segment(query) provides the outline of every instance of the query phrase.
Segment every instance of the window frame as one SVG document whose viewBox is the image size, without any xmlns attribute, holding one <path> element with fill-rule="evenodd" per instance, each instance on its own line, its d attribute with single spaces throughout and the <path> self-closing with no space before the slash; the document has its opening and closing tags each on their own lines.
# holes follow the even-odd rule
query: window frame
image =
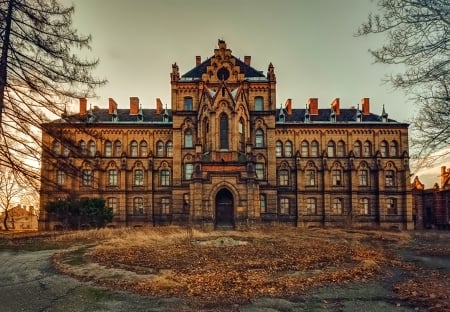
<svg viewBox="0 0 450 312">
<path fill-rule="evenodd" d="M 279 169 L 278 174 L 279 175 L 278 180 L 278 185 L 281 186 L 289 186 L 290 184 L 289 174 L 289 170 L 287 169 Z"/>
<path fill-rule="evenodd" d="M 343 186 L 342 175 L 342 170 L 340 169 L 332 169 L 331 173 L 332 179 L 332 186 Z"/>
<path fill-rule="evenodd" d="M 255 132 L 255 148 L 264 148 L 265 146 L 265 142 L 264 131 L 260 128 L 258 128 Z"/>
<path fill-rule="evenodd" d="M 290 213 L 290 202 L 289 198 L 285 197 L 281 197 L 283 198 L 280 198 L 279 206 L 279 211 L 280 215 L 289 215 Z"/>
<path fill-rule="evenodd" d="M 135 169 L 133 173 L 133 185 L 136 186 L 144 186 L 144 170 L 142 169 Z"/>
<path fill-rule="evenodd" d="M 118 170 L 115 168 L 113 168 L 108 170 L 108 186 L 118 186 Z"/>
<path fill-rule="evenodd" d="M 369 171 L 366 169 L 360 169 L 358 172 L 358 178 L 359 186 L 369 186 Z"/>
<path fill-rule="evenodd" d="M 164 169 L 160 170 L 160 186 L 170 186 L 170 170 L 168 169 Z"/>
<path fill-rule="evenodd" d="M 306 214 L 309 215 L 317 215 L 317 199 L 313 197 L 309 197 L 307 198 L 306 199 Z"/>
</svg>

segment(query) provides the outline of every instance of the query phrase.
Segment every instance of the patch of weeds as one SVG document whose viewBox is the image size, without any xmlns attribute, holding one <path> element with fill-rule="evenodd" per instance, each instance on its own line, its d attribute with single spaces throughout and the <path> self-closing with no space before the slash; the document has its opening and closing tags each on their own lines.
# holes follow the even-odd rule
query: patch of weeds
<svg viewBox="0 0 450 312">
<path fill-rule="evenodd" d="M 77 289 L 77 293 L 82 297 L 88 299 L 89 301 L 93 301 L 108 300 L 113 298 L 113 294 L 108 289 L 89 287 L 82 287 Z"/>
</svg>

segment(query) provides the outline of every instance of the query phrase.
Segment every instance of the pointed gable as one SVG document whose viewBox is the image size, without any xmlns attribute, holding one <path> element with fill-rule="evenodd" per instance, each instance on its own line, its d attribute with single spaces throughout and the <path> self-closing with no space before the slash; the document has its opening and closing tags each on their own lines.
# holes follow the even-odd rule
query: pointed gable
<svg viewBox="0 0 450 312">
<path fill-rule="evenodd" d="M 250 66 L 249 56 L 247 62 L 242 61 L 231 54 L 232 51 L 226 47 L 225 41 L 219 40 L 218 42 L 219 48 L 214 50 L 214 55 L 199 64 L 198 65 L 180 77 L 182 81 L 202 80 L 212 82 L 217 82 L 223 80 L 239 81 L 251 79 L 266 80 L 266 78 L 262 71 L 259 71 Z"/>
</svg>

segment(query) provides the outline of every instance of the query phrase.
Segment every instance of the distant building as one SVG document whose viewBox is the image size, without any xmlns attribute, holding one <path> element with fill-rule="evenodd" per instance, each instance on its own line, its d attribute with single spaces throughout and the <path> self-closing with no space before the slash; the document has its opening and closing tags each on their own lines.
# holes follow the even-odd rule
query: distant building
<svg viewBox="0 0 450 312">
<path fill-rule="evenodd" d="M 444 229 L 450 229 L 450 169 L 447 169 L 445 165 L 441 167 L 440 182 L 441 187 L 437 182 L 431 189 L 425 189 L 424 184 L 422 184 L 417 176 L 415 178 L 412 184 L 413 208 L 413 218 L 416 229 L 429 229 L 433 228 Z"/>
<path fill-rule="evenodd" d="M 103 197 L 114 212 L 114 224 L 119 226 L 193 223 L 207 228 L 224 227 L 239 228 L 262 223 L 284 223 L 302 227 L 317 226 L 355 226 L 411 229 L 413 225 L 408 148 L 408 125 L 389 119 L 384 107 L 380 116 L 371 112 L 369 98 L 362 99 L 361 107 L 341 108 L 339 99 L 335 99 L 328 108 L 319 108 L 318 98 L 309 98 L 307 108 L 293 109 L 291 99 L 282 107 L 276 107 L 276 79 L 274 66 L 270 63 L 266 74 L 251 67 L 251 56 L 245 56 L 243 61 L 235 57 L 224 41 L 220 40 L 211 57 L 203 61 L 197 55 L 194 68 L 181 76 L 176 63 L 171 66 L 171 110 L 157 100 L 156 109 L 143 108 L 137 97 L 130 98 L 130 109 L 120 109 L 114 100 L 109 99 L 109 109 L 87 108 L 87 101 L 81 98 L 79 113 L 44 124 L 40 229 L 53 229 L 57 222 L 43 209 L 49 200 L 66 197 L 69 193 L 81 197 Z"/>
<path fill-rule="evenodd" d="M 38 214 L 36 210 L 35 210 L 33 206 L 28 207 L 24 206 L 22 207 L 20 204 L 15 207 L 9 209 L 8 214 L 7 224 L 9 230 L 38 230 Z M 3 221 L 5 217 L 5 212 L 0 213 L 0 230 L 5 230 Z"/>
</svg>

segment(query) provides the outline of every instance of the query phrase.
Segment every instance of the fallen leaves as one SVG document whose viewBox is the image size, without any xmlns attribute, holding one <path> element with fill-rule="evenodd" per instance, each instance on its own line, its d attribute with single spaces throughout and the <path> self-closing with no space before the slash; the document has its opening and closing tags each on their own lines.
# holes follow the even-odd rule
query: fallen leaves
<svg viewBox="0 0 450 312">
<path fill-rule="evenodd" d="M 356 280 L 367 280 L 379 273 L 379 263 L 386 260 L 384 254 L 374 249 L 342 241 L 335 242 L 318 238 L 304 237 L 282 237 L 267 239 L 254 239 L 243 245 L 219 247 L 201 244 L 190 244 L 178 241 L 136 247 L 132 246 L 114 249 L 97 247 L 89 256 L 90 260 L 110 267 L 125 265 L 129 268 L 148 268 L 164 277 L 162 281 L 150 280 L 128 285 L 131 289 L 141 294 L 160 296 L 170 296 L 174 295 L 187 298 L 198 303 L 239 303 L 263 296 L 296 296 L 316 287 L 332 284 L 341 284 Z"/>
</svg>

